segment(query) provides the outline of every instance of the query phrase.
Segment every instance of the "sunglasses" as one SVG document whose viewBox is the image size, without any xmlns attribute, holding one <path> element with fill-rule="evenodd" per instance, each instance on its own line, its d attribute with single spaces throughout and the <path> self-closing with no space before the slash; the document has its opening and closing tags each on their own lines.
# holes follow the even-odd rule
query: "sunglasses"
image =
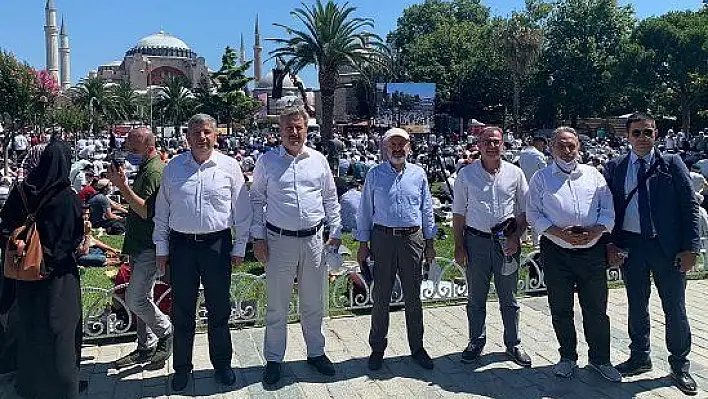
<svg viewBox="0 0 708 399">
<path fill-rule="evenodd" d="M 487 146 L 499 146 L 502 144 L 502 140 L 487 139 L 482 142 Z"/>
<path fill-rule="evenodd" d="M 631 131 L 631 133 L 632 137 L 637 138 L 641 136 L 642 135 L 649 138 L 653 138 L 653 137 L 655 130 L 652 128 L 646 128 L 644 129 L 635 129 Z"/>
</svg>

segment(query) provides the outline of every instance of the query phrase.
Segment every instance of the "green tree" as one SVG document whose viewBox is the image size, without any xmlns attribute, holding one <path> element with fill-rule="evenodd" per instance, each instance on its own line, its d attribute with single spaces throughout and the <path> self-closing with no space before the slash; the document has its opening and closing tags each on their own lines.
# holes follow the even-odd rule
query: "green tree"
<svg viewBox="0 0 708 399">
<path fill-rule="evenodd" d="M 619 60 L 623 57 L 624 44 L 629 38 L 636 21 L 631 6 L 619 6 L 617 0 L 562 0 L 555 4 L 546 24 L 546 47 L 541 57 L 539 70 L 536 79 L 537 84 L 550 86 L 545 90 L 556 112 L 550 119 L 555 119 L 559 116 L 563 119 L 573 121 L 580 117 L 589 117 L 607 114 L 614 94 L 612 83 L 613 75 L 617 70 Z"/>
<path fill-rule="evenodd" d="M 61 107 L 57 107 L 54 112 L 54 120 L 64 131 L 76 133 L 83 130 L 88 130 L 90 122 L 90 117 L 86 110 L 78 106 L 71 104 Z"/>
<path fill-rule="evenodd" d="M 633 35 L 633 40 L 639 47 L 633 49 L 639 61 L 632 65 L 643 74 L 642 82 L 632 82 L 646 89 L 645 96 L 650 98 L 644 103 L 655 113 L 661 114 L 663 109 L 668 113 L 674 112 L 681 117 L 682 131 L 689 132 L 691 128 L 691 120 L 698 108 L 708 97 L 708 12 L 705 8 L 699 11 L 670 12 L 662 16 L 649 18 L 639 24 Z"/>
<path fill-rule="evenodd" d="M 280 47 L 272 51 L 271 55 L 284 58 L 287 68 L 296 74 L 305 67 L 311 65 L 317 67 L 322 105 L 321 125 L 322 129 L 322 139 L 326 141 L 332 137 L 334 117 L 334 96 L 339 80 L 339 72 L 341 68 L 349 66 L 361 71 L 368 64 L 385 64 L 386 49 L 380 37 L 364 29 L 373 29 L 374 23 L 372 19 L 352 16 L 357 9 L 346 3 L 340 5 L 331 0 L 324 4 L 319 0 L 312 6 L 303 5 L 289 13 L 303 25 L 304 29 L 292 28 L 282 24 L 274 24 L 284 29 L 290 37 L 286 39 L 270 39 Z"/>
<path fill-rule="evenodd" d="M 73 103 L 88 111 L 91 121 L 91 129 L 96 130 L 110 123 L 114 120 L 115 112 L 114 113 L 115 99 L 114 94 L 107 84 L 105 80 L 99 77 L 90 77 L 77 86 L 72 88 L 70 93 Z"/>
<path fill-rule="evenodd" d="M 175 129 L 175 132 L 179 132 L 180 127 L 192 114 L 196 106 L 196 101 L 193 95 L 189 89 L 187 80 L 181 76 L 168 76 L 163 81 L 161 86 L 158 90 L 156 97 L 156 106 L 165 121 L 169 121 Z"/>
<path fill-rule="evenodd" d="M 510 18 L 501 21 L 497 30 L 499 49 L 504 60 L 505 66 L 511 75 L 513 84 L 513 117 L 514 129 L 517 134 L 521 134 L 520 125 L 521 91 L 525 80 L 541 52 L 543 43 L 543 33 L 539 25 L 534 22 L 530 14 L 522 13 L 513 13 Z"/>
<path fill-rule="evenodd" d="M 126 81 L 122 81 L 116 85 L 111 87 L 111 90 L 113 98 L 113 105 L 112 110 L 114 113 L 117 120 L 128 122 L 136 119 L 139 99 L 139 95 L 135 91 L 130 82 Z"/>
<path fill-rule="evenodd" d="M 0 50 L 0 99 L 0 116 L 3 120 L 3 126 L 10 132 L 15 132 L 31 124 L 36 115 L 36 104 L 40 95 L 40 89 L 36 73 L 28 64 L 18 61 L 13 54 Z M 5 133 L 5 140 L 6 144 L 11 138 L 11 134 Z"/>
<path fill-rule="evenodd" d="M 240 65 L 237 61 L 237 53 L 230 47 L 226 47 L 222 60 L 222 65 L 218 72 L 212 73 L 212 83 L 216 89 L 213 93 L 206 84 L 202 86 L 197 97 L 201 102 L 200 108 L 212 108 L 216 111 L 222 121 L 226 121 L 230 135 L 233 122 L 250 120 L 256 112 L 262 105 L 248 93 L 247 84 L 254 79 L 249 77 L 246 74 L 251 65 L 251 61 Z"/>
</svg>

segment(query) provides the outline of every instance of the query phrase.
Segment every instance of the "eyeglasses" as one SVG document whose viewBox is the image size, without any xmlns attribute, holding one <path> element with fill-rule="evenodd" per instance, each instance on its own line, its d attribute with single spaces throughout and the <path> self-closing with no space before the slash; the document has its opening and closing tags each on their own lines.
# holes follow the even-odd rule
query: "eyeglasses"
<svg viewBox="0 0 708 399">
<path fill-rule="evenodd" d="M 643 129 L 635 129 L 631 131 L 631 133 L 632 137 L 637 138 L 641 136 L 642 135 L 649 138 L 653 138 L 655 130 L 652 128 L 647 128 Z"/>
<path fill-rule="evenodd" d="M 484 140 L 483 142 L 485 146 L 499 146 L 502 144 L 502 140 L 496 139 L 486 139 L 488 140 Z"/>
</svg>

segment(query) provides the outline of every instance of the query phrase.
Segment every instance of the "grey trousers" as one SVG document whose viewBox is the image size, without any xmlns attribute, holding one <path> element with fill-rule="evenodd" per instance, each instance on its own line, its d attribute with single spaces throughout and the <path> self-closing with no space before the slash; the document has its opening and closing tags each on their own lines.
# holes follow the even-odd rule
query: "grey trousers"
<svg viewBox="0 0 708 399">
<path fill-rule="evenodd" d="M 519 319 L 519 307 L 515 296 L 518 286 L 518 269 L 510 275 L 502 275 L 501 270 L 504 260 L 499 244 L 491 239 L 465 234 L 465 244 L 468 257 L 468 265 L 466 271 L 468 290 L 467 310 L 469 329 L 469 345 L 480 348 L 486 344 L 486 304 L 490 286 L 491 277 L 493 276 L 504 328 L 504 342 L 507 348 L 511 348 L 520 344 L 520 338 L 518 329 Z M 520 250 L 515 256 L 518 263 L 520 255 Z"/>
<path fill-rule="evenodd" d="M 405 314 L 408 342 L 412 354 L 423 348 L 423 336 L 424 330 L 423 323 L 422 304 L 420 296 L 420 288 L 422 277 L 422 261 L 424 242 L 421 230 L 409 236 L 393 236 L 374 228 L 371 238 L 371 252 L 374 259 L 373 280 L 373 304 L 369 342 L 373 352 L 384 352 L 387 346 L 387 335 L 389 327 L 389 305 L 396 274 L 400 275 L 405 301 Z"/>
<path fill-rule="evenodd" d="M 145 350 L 153 347 L 157 344 L 158 338 L 164 337 L 172 332 L 172 327 L 169 317 L 160 310 L 154 301 L 153 294 L 154 285 L 160 273 L 156 263 L 156 254 L 154 249 L 150 249 L 130 255 L 130 264 L 132 268 L 131 277 L 125 296 L 128 308 L 136 315 L 138 350 Z"/>
<path fill-rule="evenodd" d="M 309 357 L 317 357 L 324 354 L 325 340 L 322 323 L 324 312 L 324 284 L 326 284 L 327 267 L 322 262 L 323 244 L 322 229 L 318 233 L 309 237 L 291 237 L 280 235 L 270 231 L 267 232 L 268 253 L 269 257 L 266 268 L 267 303 L 266 314 L 266 326 L 264 348 L 265 361 L 281 363 L 285 355 L 287 335 L 287 323 L 293 291 L 293 283 L 297 276 L 301 326 Z"/>
</svg>

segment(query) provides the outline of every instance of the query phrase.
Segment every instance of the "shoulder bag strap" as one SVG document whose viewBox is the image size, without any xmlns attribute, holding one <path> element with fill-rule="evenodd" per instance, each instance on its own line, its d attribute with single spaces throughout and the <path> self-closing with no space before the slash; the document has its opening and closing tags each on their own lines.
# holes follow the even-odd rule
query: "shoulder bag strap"
<svg viewBox="0 0 708 399">
<path fill-rule="evenodd" d="M 18 185 L 18 189 L 20 193 L 21 198 L 26 211 L 28 213 L 27 218 L 29 220 L 34 220 L 46 203 L 51 199 L 65 187 L 52 190 L 48 192 L 43 196 L 34 212 L 30 212 L 26 195 L 23 189 L 24 185 Z"/>
<path fill-rule="evenodd" d="M 625 211 L 641 184 L 646 184 L 646 181 L 655 173 L 658 168 L 660 161 L 656 159 L 647 172 L 647 173 L 642 181 L 638 181 L 638 184 L 631 190 L 627 196 L 623 205 L 623 212 Z"/>
</svg>

